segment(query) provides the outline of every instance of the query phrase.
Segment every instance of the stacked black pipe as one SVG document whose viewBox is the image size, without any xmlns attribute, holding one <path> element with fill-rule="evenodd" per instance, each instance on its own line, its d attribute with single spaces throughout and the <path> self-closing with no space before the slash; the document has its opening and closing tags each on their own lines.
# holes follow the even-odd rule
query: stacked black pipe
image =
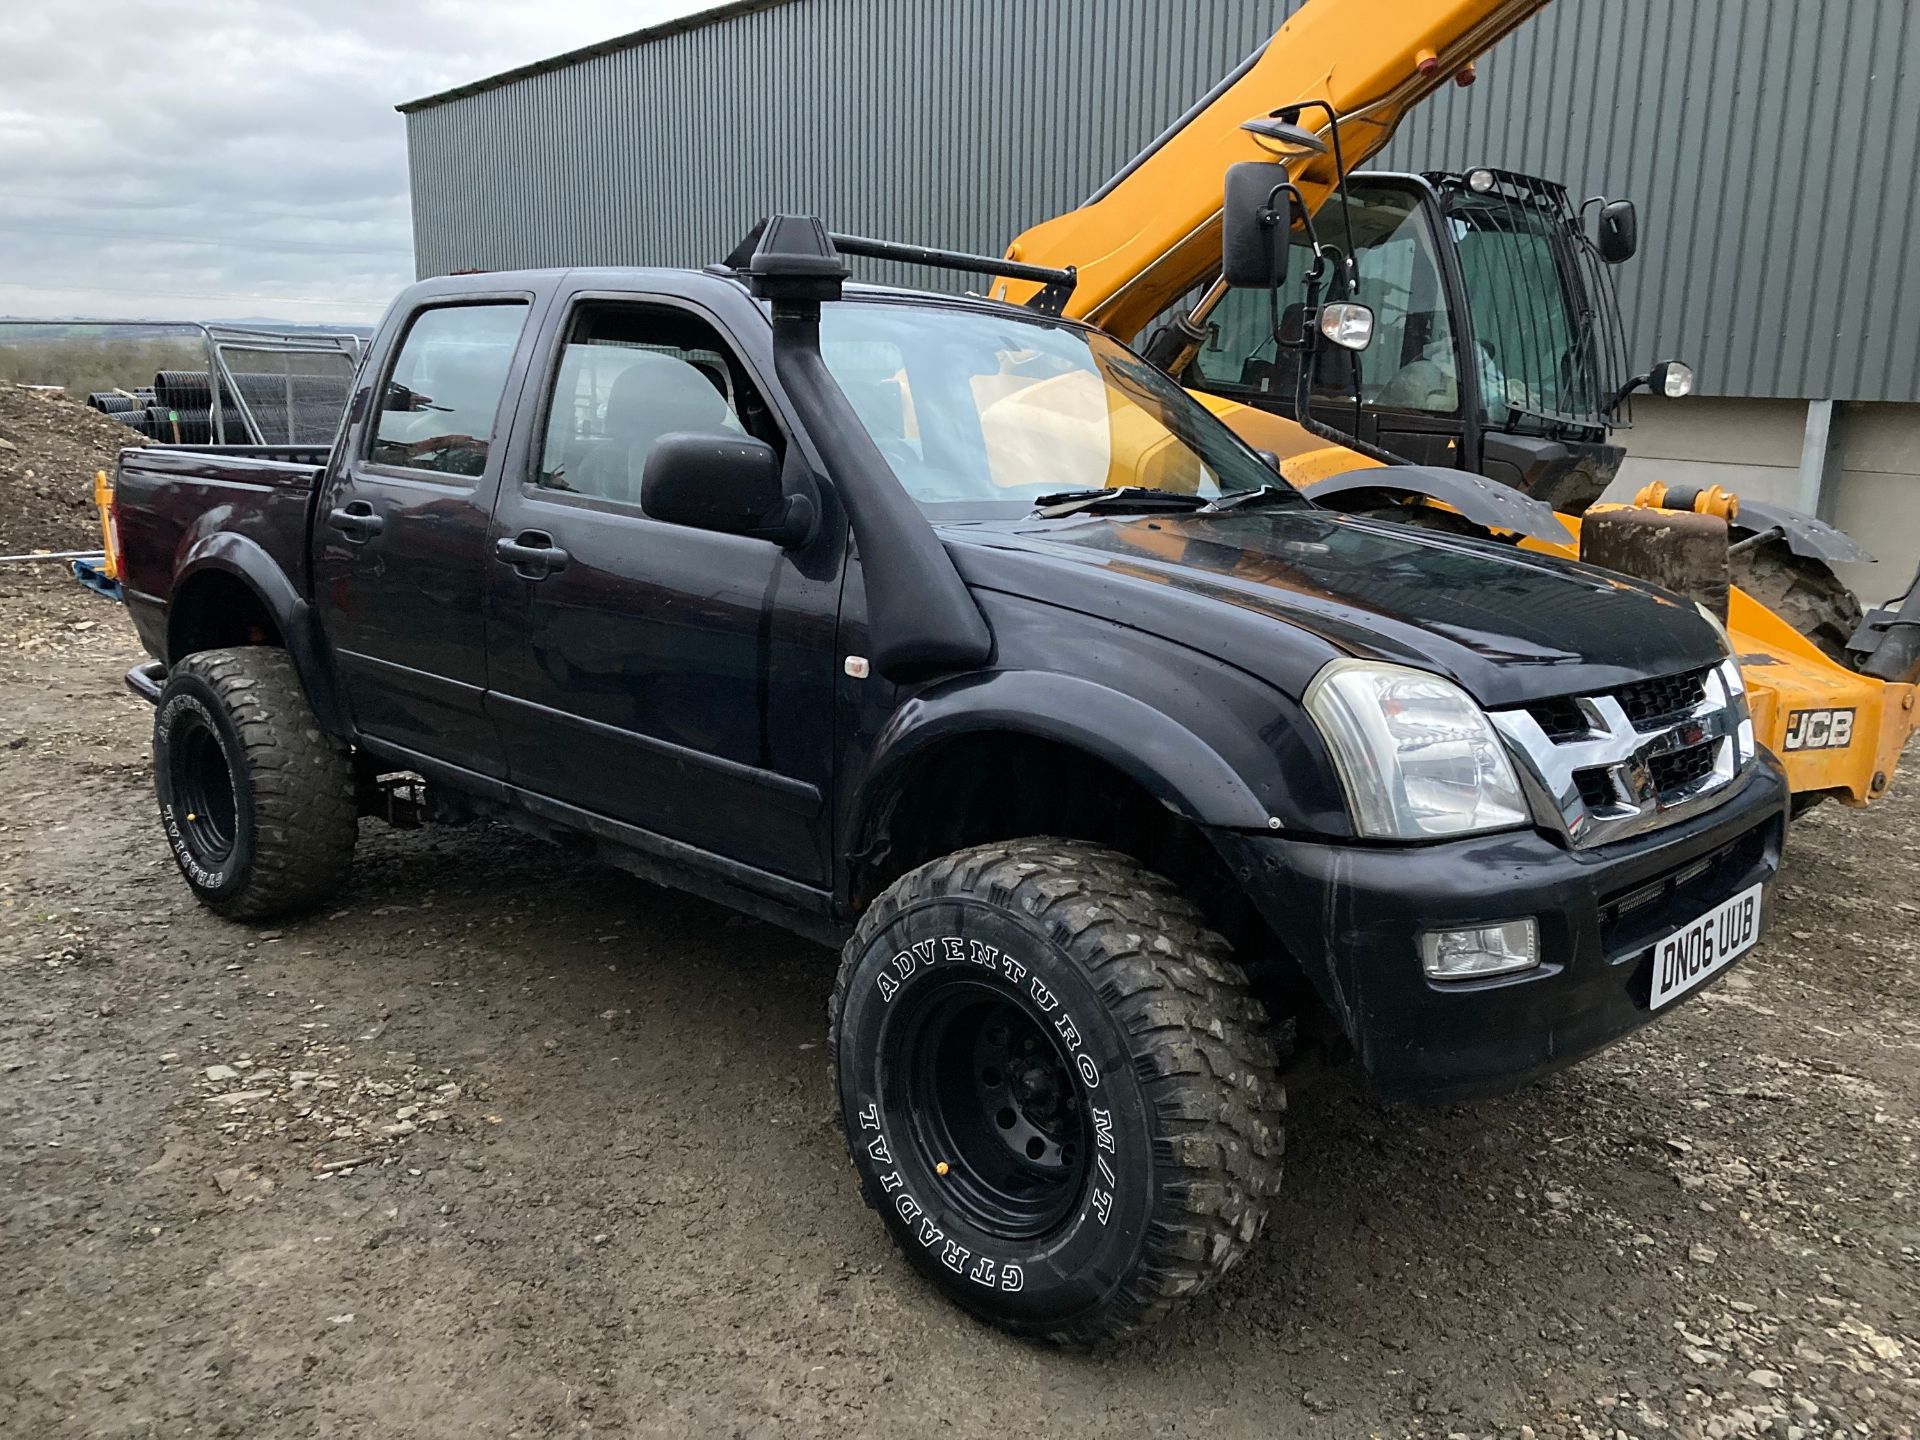
<svg viewBox="0 0 1920 1440">
<path fill-rule="evenodd" d="M 104 391 L 90 393 L 85 401 L 88 406 L 144 434 L 148 433 L 147 426 L 147 408 L 156 402 L 151 387 L 142 387 L 132 391 Z"/>
<path fill-rule="evenodd" d="M 156 373 L 152 386 L 128 392 L 105 391 L 89 394 L 87 405 L 162 443 L 202 445 L 215 441 L 212 385 L 206 371 L 168 370 Z M 233 382 L 249 400 L 269 443 L 328 443 L 337 428 L 347 400 L 348 377 L 337 374 L 286 374 L 244 372 L 233 375 Z M 244 444 L 253 441 L 238 404 L 223 383 L 221 396 L 225 444 Z M 287 401 L 290 392 L 293 402 L 290 414 Z"/>
</svg>

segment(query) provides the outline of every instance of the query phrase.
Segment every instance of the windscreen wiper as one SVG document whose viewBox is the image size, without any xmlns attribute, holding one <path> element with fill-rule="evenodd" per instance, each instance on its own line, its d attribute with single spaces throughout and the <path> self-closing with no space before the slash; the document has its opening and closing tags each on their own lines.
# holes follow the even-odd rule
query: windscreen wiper
<svg viewBox="0 0 1920 1440">
<path fill-rule="evenodd" d="M 1254 489 L 1224 494 L 1202 507 L 1200 513 L 1212 514 L 1265 505 L 1292 503 L 1300 498 L 1297 492 L 1288 487 L 1262 485 Z"/>
<path fill-rule="evenodd" d="M 1153 489 L 1142 486 L 1116 487 L 1063 492 L 1036 497 L 1033 515 L 1043 518 L 1057 518 L 1080 513 L 1144 513 L 1168 509 L 1186 511 L 1202 509 L 1208 503 L 1197 495 Z"/>
</svg>

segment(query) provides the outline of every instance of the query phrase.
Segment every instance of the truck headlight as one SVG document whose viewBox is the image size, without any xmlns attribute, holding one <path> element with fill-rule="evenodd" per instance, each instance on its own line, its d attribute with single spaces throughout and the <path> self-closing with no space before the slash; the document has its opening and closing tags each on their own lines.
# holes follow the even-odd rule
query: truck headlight
<svg viewBox="0 0 1920 1440">
<path fill-rule="evenodd" d="M 1696 603 L 1697 610 L 1716 630 L 1726 650 L 1726 656 L 1716 668 L 1737 718 L 1735 734 L 1737 762 L 1742 767 L 1757 754 L 1757 739 L 1750 713 L 1750 705 L 1738 656 L 1726 627 L 1716 614 L 1703 604 Z"/>
<path fill-rule="evenodd" d="M 1325 666 L 1307 689 L 1305 706 L 1332 752 L 1357 832 L 1370 838 L 1415 839 L 1462 835 L 1526 824 L 1530 817 L 1507 751 L 1481 708 L 1453 683 L 1431 673 L 1397 665 L 1340 659 Z"/>
</svg>

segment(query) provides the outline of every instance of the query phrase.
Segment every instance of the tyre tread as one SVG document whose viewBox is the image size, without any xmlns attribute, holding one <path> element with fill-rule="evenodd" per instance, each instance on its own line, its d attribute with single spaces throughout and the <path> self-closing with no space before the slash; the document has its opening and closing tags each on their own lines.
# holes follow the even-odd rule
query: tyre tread
<svg viewBox="0 0 1920 1440">
<path fill-rule="evenodd" d="M 221 900 L 201 899 L 215 912 L 232 919 L 263 919 L 311 908 L 336 893 L 346 880 L 357 835 L 358 808 L 351 757 L 346 745 L 320 729 L 289 655 L 275 647 L 251 646 L 195 652 L 173 666 L 169 678 L 192 675 L 204 683 L 227 713 L 239 737 L 253 799 L 253 852 L 243 887 Z"/>
<path fill-rule="evenodd" d="M 1257 1238 L 1279 1186 L 1285 1143 L 1285 1096 L 1264 1010 L 1226 943 L 1170 881 L 1118 852 L 1080 841 L 1033 838 L 977 846 L 930 862 L 903 876 L 870 906 L 847 945 L 829 1005 L 829 1047 L 837 1077 L 840 1020 L 855 967 L 876 934 L 911 906 L 948 895 L 985 899 L 1028 917 L 1077 963 L 1127 1035 L 1136 1074 L 1145 1091 L 1155 1138 L 1155 1201 L 1140 1258 L 1132 1273 L 1095 1309 L 1036 1331 L 1059 1343 L 1081 1347 L 1146 1329 L 1232 1268 Z"/>
<path fill-rule="evenodd" d="M 1856 595 L 1824 562 L 1812 557 L 1795 555 L 1784 541 L 1773 540 L 1752 550 L 1733 555 L 1731 582 L 1772 611 L 1835 662 L 1852 669 L 1846 645 L 1863 620 L 1863 609 Z"/>
</svg>

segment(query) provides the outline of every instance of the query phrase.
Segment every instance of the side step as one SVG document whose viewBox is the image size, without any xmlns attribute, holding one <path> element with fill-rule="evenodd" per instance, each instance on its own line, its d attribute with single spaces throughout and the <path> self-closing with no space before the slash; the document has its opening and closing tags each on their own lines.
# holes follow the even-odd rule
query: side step
<svg viewBox="0 0 1920 1440">
<path fill-rule="evenodd" d="M 151 661 L 131 669 L 125 676 L 125 684 L 130 691 L 151 704 L 157 704 L 166 680 L 165 666 L 160 661 Z"/>
</svg>

